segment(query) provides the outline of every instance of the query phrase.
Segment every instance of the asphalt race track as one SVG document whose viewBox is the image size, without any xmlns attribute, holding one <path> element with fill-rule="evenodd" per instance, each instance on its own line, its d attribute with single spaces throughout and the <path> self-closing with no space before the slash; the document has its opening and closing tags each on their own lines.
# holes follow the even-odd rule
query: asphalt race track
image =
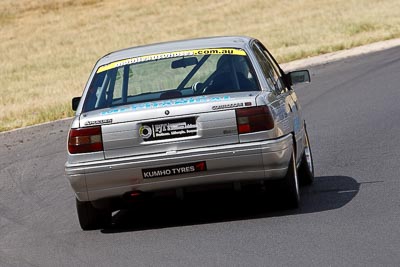
<svg viewBox="0 0 400 267">
<path fill-rule="evenodd" d="M 114 225 L 108 229 L 84 232 L 80 229 L 76 215 L 74 196 L 64 175 L 66 140 L 69 121 L 63 121 L 0 134 L 0 266 L 295 266 L 400 266 L 400 260 L 400 68 L 400 47 L 388 50 L 311 68 L 312 83 L 296 89 L 306 118 L 314 157 L 317 177 L 314 186 L 302 188 L 302 207 L 297 210 L 284 210 L 271 199 L 250 190 L 239 192 L 221 190 L 206 194 L 193 194 L 182 201 L 171 198 L 155 200 L 132 209 L 118 212 L 113 217 Z"/>
</svg>

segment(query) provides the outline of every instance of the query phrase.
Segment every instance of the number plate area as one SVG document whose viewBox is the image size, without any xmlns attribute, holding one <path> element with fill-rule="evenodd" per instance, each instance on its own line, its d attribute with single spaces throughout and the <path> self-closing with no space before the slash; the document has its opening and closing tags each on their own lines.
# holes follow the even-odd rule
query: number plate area
<svg viewBox="0 0 400 267">
<path fill-rule="evenodd" d="M 177 119 L 173 120 L 152 122 L 147 123 L 143 123 L 139 129 L 139 134 L 143 139 L 145 141 L 152 141 L 177 138 L 190 136 L 194 136 L 197 134 L 196 117 L 190 117 L 189 118 Z"/>
</svg>

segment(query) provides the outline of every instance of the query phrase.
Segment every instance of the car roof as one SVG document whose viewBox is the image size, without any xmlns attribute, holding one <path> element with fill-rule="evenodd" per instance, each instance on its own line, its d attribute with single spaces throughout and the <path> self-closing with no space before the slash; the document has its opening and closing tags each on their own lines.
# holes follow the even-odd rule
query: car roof
<svg viewBox="0 0 400 267">
<path fill-rule="evenodd" d="M 108 54 L 103 57 L 98 61 L 97 65 L 103 65 L 120 60 L 128 58 L 146 55 L 183 50 L 199 49 L 204 48 L 220 48 L 225 47 L 229 48 L 231 47 L 244 49 L 254 38 L 249 37 L 245 36 L 221 36 L 217 37 L 211 37 L 192 39 L 183 40 L 158 43 L 134 47 L 116 51 Z"/>
</svg>

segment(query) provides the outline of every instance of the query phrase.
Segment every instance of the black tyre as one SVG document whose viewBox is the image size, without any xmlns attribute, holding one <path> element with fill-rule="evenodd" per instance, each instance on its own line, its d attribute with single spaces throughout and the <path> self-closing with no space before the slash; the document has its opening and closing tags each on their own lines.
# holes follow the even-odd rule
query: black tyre
<svg viewBox="0 0 400 267">
<path fill-rule="evenodd" d="M 301 163 L 298 170 L 299 180 L 301 185 L 309 185 L 313 183 L 314 181 L 314 167 L 312 154 L 309 140 L 307 131 L 305 128 L 305 145 L 303 154 L 301 159 Z"/>
<path fill-rule="evenodd" d="M 287 173 L 283 181 L 283 188 L 284 202 L 288 208 L 295 209 L 299 207 L 300 201 L 300 197 L 299 184 L 296 163 L 296 158 L 293 150 L 292 155 L 289 164 Z"/>
<path fill-rule="evenodd" d="M 94 230 L 109 226 L 111 223 L 111 212 L 107 210 L 103 210 L 97 209 L 89 202 L 83 202 L 76 199 L 76 204 L 79 221 L 80 225 L 83 230 Z"/>
</svg>

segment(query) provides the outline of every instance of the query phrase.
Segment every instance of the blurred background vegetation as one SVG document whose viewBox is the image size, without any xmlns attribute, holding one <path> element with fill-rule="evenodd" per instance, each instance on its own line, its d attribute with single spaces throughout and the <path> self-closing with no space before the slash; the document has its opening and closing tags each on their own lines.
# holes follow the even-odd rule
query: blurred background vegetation
<svg viewBox="0 0 400 267">
<path fill-rule="evenodd" d="M 137 1 L 103 0 L 1 0 L 0 8 L 0 132 L 11 129 L 72 116 L 73 112 L 70 108 L 70 99 L 74 96 L 80 96 L 91 70 L 97 59 L 109 52 L 128 47 L 157 42 L 206 36 L 229 35 L 245 35 L 258 38 L 263 42 L 281 63 L 297 59 L 349 48 L 377 41 L 400 37 L 400 0 L 249 0 L 191 1 L 175 0 L 165 1 L 147 0 Z"/>
</svg>

